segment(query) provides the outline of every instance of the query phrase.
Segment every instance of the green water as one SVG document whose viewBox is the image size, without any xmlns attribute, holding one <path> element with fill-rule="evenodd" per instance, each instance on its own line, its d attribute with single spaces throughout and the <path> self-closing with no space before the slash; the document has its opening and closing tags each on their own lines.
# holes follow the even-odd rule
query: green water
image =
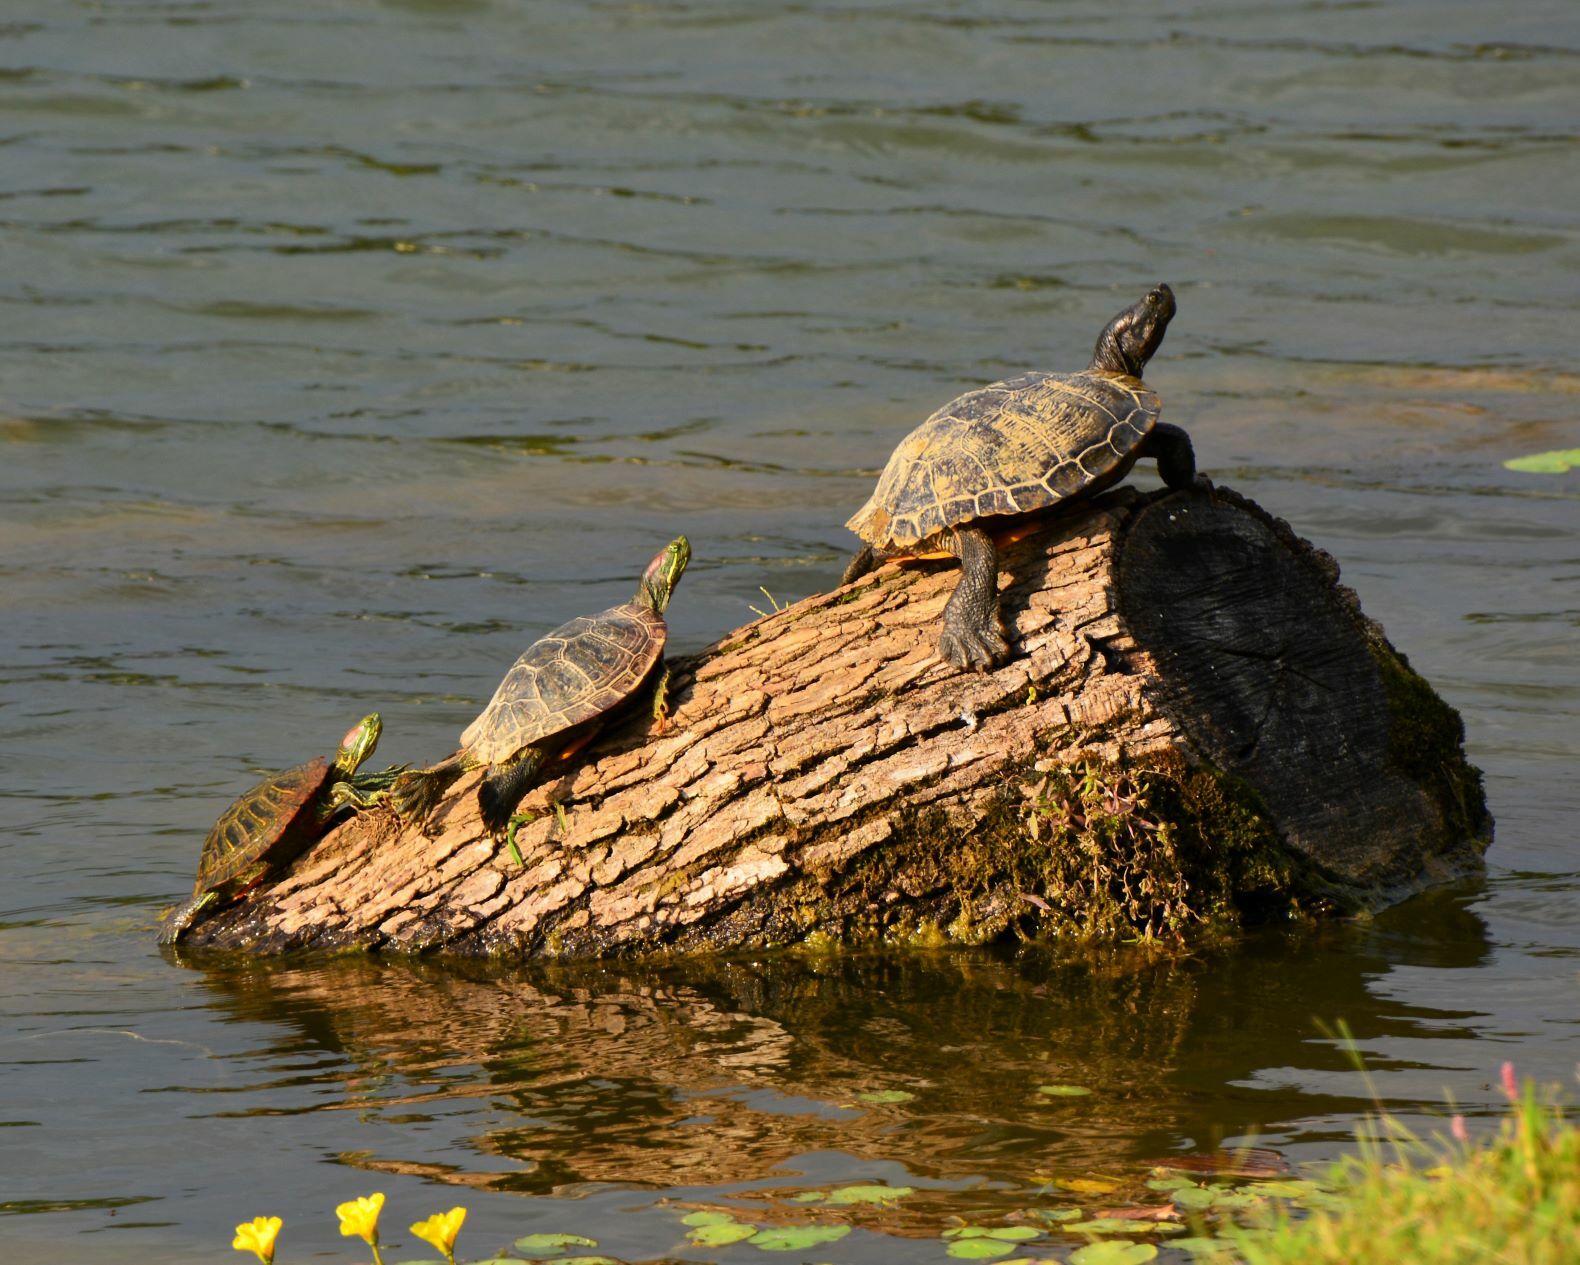
<svg viewBox="0 0 1580 1265">
<path fill-rule="evenodd" d="M 1034 1206 L 1050 1180 L 1145 1174 L 1145 1160 L 1253 1137 L 1301 1164 L 1340 1153 L 1368 1098 L 1324 1024 L 1350 1023 L 1384 1100 L 1416 1123 L 1449 1092 L 1477 1120 L 1498 1107 L 1497 1064 L 1572 1086 L 1579 1049 L 1580 474 L 1516 474 L 1503 459 L 1579 444 L 1580 13 L 1568 1 L 1356 3 L 569 4 L 498 0 L 8 0 L 0 10 L 0 1047 L 0 1248 L 32 1262 L 195 1262 L 224 1258 L 237 1220 L 285 1215 L 281 1260 L 357 1260 L 335 1229 L 333 1204 L 383 1189 L 398 1258 L 428 1255 L 403 1227 L 458 1202 L 471 1209 L 461 1248 L 480 1255 L 529 1232 L 576 1231 L 620 1259 L 774 1260 L 750 1246 L 690 1248 L 680 1218 L 696 1203 L 730 1203 L 763 1224 L 838 1219 L 791 1196 L 845 1182 L 914 1186 L 899 1208 L 849 1213 L 856 1230 L 809 1261 L 938 1260 L 949 1216 L 991 1220 Z M 1171 962 L 978 954 L 504 972 L 426 962 L 173 963 L 154 950 L 156 914 L 185 893 L 207 824 L 254 775 L 329 748 L 358 714 L 384 712 L 382 761 L 442 755 L 525 643 L 562 620 L 627 598 L 643 562 L 680 530 L 697 556 L 669 615 L 678 650 L 699 649 L 763 605 L 830 587 L 854 542 L 842 528 L 898 436 L 958 390 L 1027 368 L 1077 368 L 1105 319 L 1159 280 L 1173 284 L 1181 310 L 1147 375 L 1211 472 L 1335 554 L 1368 611 L 1462 714 L 1499 825 L 1487 878 L 1356 925 Z M 1048 1082 L 1093 1089 L 1069 1101 L 1037 1093 Z"/>
</svg>

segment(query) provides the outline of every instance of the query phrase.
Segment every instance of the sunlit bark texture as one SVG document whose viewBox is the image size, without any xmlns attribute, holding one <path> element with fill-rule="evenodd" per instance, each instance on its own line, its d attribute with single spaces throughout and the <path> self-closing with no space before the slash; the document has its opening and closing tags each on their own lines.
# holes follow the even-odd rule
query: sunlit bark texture
<svg viewBox="0 0 1580 1265">
<path fill-rule="evenodd" d="M 1001 549 L 1000 588 L 1016 657 L 991 675 L 957 673 L 934 655 L 940 613 L 957 577 L 951 562 L 896 564 L 735 631 L 696 657 L 676 660 L 668 727 L 636 713 L 552 773 L 524 803 L 542 814 L 519 834 L 523 865 L 478 822 L 476 774 L 457 781 L 423 833 L 376 809 L 338 826 L 276 881 L 194 929 L 186 943 L 268 950 L 351 947 L 514 956 L 586 956 L 861 941 L 978 943 L 1003 936 L 1180 936 L 1254 919 L 1378 905 L 1475 868 L 1491 831 L 1477 772 L 1464 761 L 1460 720 L 1407 665 L 1340 584 L 1334 561 L 1229 490 L 1146 495 L 1124 489 L 1042 520 L 1033 534 Z"/>
</svg>

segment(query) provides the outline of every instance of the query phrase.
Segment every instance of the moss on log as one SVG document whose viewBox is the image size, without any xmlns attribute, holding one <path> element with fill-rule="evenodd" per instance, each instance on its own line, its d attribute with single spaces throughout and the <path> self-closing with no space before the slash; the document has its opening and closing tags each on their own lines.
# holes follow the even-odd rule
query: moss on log
<svg viewBox="0 0 1580 1265">
<path fill-rule="evenodd" d="M 814 596 L 732 633 L 697 656 L 675 660 L 668 728 L 634 715 L 560 768 L 524 801 L 542 815 L 520 833 L 523 866 L 478 821 L 475 774 L 459 780 L 423 833 L 376 809 L 341 824 L 275 882 L 195 928 L 186 943 L 272 952 L 301 948 L 430 951 L 527 958 L 752 949 L 807 943 L 980 943 L 1007 936 L 1171 939 L 1261 920 L 1379 906 L 1477 867 L 1492 828 L 1459 719 L 1362 613 L 1331 558 L 1231 491 L 1144 494 L 1125 488 L 1053 516 L 1003 551 L 1000 586 L 1016 657 L 991 675 L 960 674 L 934 656 L 938 619 L 956 578 L 951 564 L 890 565 L 845 588 Z"/>
</svg>

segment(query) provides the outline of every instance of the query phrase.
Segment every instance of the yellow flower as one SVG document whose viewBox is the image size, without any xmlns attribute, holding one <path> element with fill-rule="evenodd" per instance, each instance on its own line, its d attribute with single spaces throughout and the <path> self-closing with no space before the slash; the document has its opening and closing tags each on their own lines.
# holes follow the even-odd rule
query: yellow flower
<svg viewBox="0 0 1580 1265">
<path fill-rule="evenodd" d="M 466 1208 L 457 1206 L 442 1214 L 434 1214 L 425 1220 L 414 1224 L 410 1228 L 412 1233 L 441 1251 L 453 1265 L 453 1249 L 456 1238 L 466 1216 Z"/>
<path fill-rule="evenodd" d="M 371 1245 L 376 1246 L 378 1220 L 385 1198 L 381 1192 L 337 1205 L 336 1212 L 340 1220 L 340 1232 L 342 1236 L 362 1238 Z"/>
<path fill-rule="evenodd" d="M 263 1265 L 272 1265 L 276 1238 L 283 1224 L 282 1218 L 257 1216 L 249 1223 L 239 1224 L 236 1228 L 236 1235 L 233 1241 L 233 1249 L 240 1251 L 250 1251 L 256 1254 Z"/>
</svg>

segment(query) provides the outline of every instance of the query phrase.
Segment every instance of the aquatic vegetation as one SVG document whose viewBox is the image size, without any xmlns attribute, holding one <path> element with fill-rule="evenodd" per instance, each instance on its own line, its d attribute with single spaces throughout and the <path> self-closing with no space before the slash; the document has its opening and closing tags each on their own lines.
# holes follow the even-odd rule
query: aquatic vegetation
<svg viewBox="0 0 1580 1265">
<path fill-rule="evenodd" d="M 1041 1230 L 1025 1225 L 988 1227 L 977 1225 L 963 1225 L 944 1231 L 943 1237 L 950 1241 L 945 1251 L 949 1256 L 960 1259 L 989 1260 L 1008 1255 L 1019 1244 L 1042 1237 Z"/>
<path fill-rule="evenodd" d="M 915 1192 L 914 1188 L 909 1186 L 895 1187 L 876 1185 L 854 1185 L 827 1191 L 806 1191 L 792 1197 L 794 1202 L 809 1203 L 822 1202 L 832 1206 L 846 1206 L 856 1204 L 868 1204 L 889 1205 Z"/>
<path fill-rule="evenodd" d="M 915 1094 L 902 1090 L 876 1090 L 859 1093 L 855 1096 L 861 1102 L 874 1105 L 897 1104 L 908 1102 L 915 1098 Z"/>
<path fill-rule="evenodd" d="M 691 1228 L 686 1237 L 696 1247 L 720 1247 L 748 1240 L 758 1233 L 759 1228 L 756 1224 L 740 1222 L 727 1212 L 715 1210 L 701 1210 L 687 1215 L 681 1221 Z"/>
<path fill-rule="evenodd" d="M 422 1221 L 414 1223 L 409 1227 L 412 1233 L 441 1251 L 450 1265 L 455 1265 L 454 1246 L 457 1236 L 466 1216 L 466 1208 L 457 1205 L 445 1213 L 436 1213 Z"/>
<path fill-rule="evenodd" d="M 377 1265 L 383 1265 L 377 1225 L 386 1197 L 380 1192 L 339 1204 L 336 1209 L 341 1236 L 360 1238 L 367 1242 Z M 455 1265 L 454 1244 L 467 1214 L 465 1207 L 457 1206 L 444 1213 L 437 1213 L 410 1226 L 412 1233 L 441 1251 L 449 1265 Z M 233 1246 L 237 1251 L 252 1251 L 264 1265 L 272 1265 L 277 1237 L 283 1223 L 282 1218 L 258 1216 L 251 1221 L 237 1225 Z M 405 1265 L 430 1265 L 424 1262 L 406 1262 Z M 592 1244 L 591 1239 L 576 1242 Z"/>
<path fill-rule="evenodd" d="M 848 1235 L 852 1229 L 849 1225 L 809 1225 L 778 1227 L 761 1230 L 746 1241 L 752 1246 L 764 1251 L 795 1251 L 836 1242 Z"/>
<path fill-rule="evenodd" d="M 383 1265 L 378 1239 L 378 1220 L 386 1197 L 382 1193 L 376 1192 L 370 1196 L 360 1197 L 336 1206 L 336 1213 L 340 1221 L 340 1234 L 345 1237 L 358 1237 L 369 1243 L 376 1265 Z"/>
<path fill-rule="evenodd" d="M 232 1246 L 237 1251 L 252 1251 L 264 1265 L 271 1265 L 274 1257 L 276 1239 L 284 1221 L 278 1217 L 257 1216 L 250 1222 L 238 1224 Z"/>
<path fill-rule="evenodd" d="M 1090 1244 L 1077 1250 L 1069 1258 L 1072 1265 L 1140 1265 L 1155 1258 L 1158 1250 L 1155 1245 L 1129 1242 L 1103 1241 Z"/>
<path fill-rule="evenodd" d="M 1508 459 L 1502 463 L 1505 468 L 1521 473 L 1562 474 L 1573 468 L 1580 468 L 1580 448 L 1565 450 L 1555 450 Z"/>
<path fill-rule="evenodd" d="M 1101 1217 L 1090 1220 L 1070 1222 L 1062 1227 L 1066 1232 L 1081 1234 L 1175 1234 L 1184 1232 L 1184 1227 L 1165 1220 L 1109 1217 Z"/>
<path fill-rule="evenodd" d="M 514 1245 L 517 1249 L 530 1255 L 539 1254 L 557 1254 L 569 1246 L 597 1247 L 598 1243 L 594 1239 L 571 1233 L 537 1233 L 524 1236 L 516 1240 Z"/>
</svg>

